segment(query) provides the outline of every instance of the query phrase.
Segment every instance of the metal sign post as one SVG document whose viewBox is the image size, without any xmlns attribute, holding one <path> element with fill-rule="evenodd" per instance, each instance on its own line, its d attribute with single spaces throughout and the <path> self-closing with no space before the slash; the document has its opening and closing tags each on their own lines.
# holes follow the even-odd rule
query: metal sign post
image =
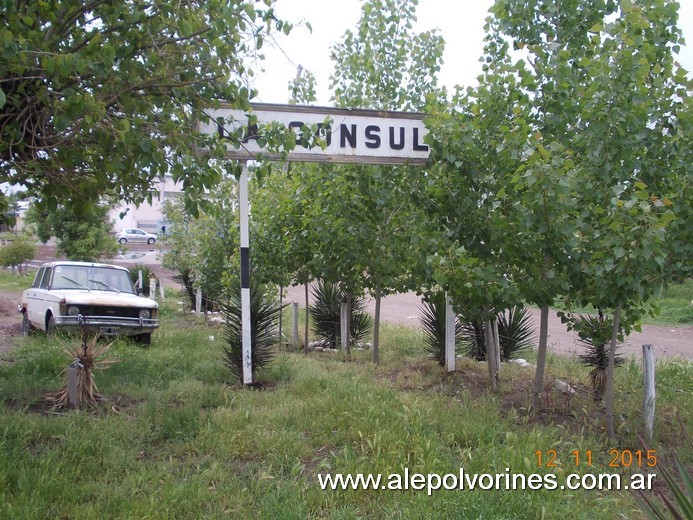
<svg viewBox="0 0 693 520">
<path fill-rule="evenodd" d="M 243 162 L 242 171 L 239 184 L 240 228 L 241 284 L 241 314 L 242 336 L 243 384 L 247 385 L 253 383 L 252 367 L 250 289 L 250 265 L 249 242 L 249 213 L 248 190 L 248 173 L 247 162 Z"/>
</svg>

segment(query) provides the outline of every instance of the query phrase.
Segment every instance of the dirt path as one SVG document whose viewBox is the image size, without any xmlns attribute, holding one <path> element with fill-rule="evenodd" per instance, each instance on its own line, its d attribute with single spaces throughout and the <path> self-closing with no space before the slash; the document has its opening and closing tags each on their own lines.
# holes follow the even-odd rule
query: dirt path
<svg viewBox="0 0 693 520">
<path fill-rule="evenodd" d="M 626 340 L 621 349 L 624 354 L 641 356 L 643 344 L 651 344 L 655 346 L 655 356 L 660 357 L 679 357 L 687 359 L 693 359 L 693 326 L 671 326 L 643 325 L 641 333 L 632 333 Z M 392 295 L 384 298 L 381 305 L 381 319 L 386 322 L 410 325 L 418 328 L 421 302 L 419 297 L 413 293 Z M 570 354 L 580 353 L 585 349 L 579 343 L 577 334 L 568 331 L 555 314 L 551 312 L 549 320 L 549 347 L 559 354 Z M 288 292 L 288 300 L 298 302 L 302 307 L 304 304 L 304 287 L 291 287 Z M 539 309 L 532 309 L 535 327 L 538 332 L 539 320 Z M 374 300 L 370 299 L 367 306 L 369 312 L 374 312 Z"/>
</svg>

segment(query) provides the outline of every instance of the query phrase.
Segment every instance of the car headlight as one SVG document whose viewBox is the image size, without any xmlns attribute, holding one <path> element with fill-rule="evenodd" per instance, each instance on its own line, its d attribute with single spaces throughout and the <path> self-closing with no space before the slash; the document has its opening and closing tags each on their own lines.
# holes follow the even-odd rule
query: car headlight
<svg viewBox="0 0 693 520">
<path fill-rule="evenodd" d="M 80 313 L 79 307 L 74 305 L 72 305 L 68 307 L 67 311 L 67 315 L 73 317 L 79 315 Z"/>
<path fill-rule="evenodd" d="M 151 315 L 151 313 L 149 309 L 141 309 L 139 313 L 139 317 L 143 319 L 149 319 Z"/>
</svg>

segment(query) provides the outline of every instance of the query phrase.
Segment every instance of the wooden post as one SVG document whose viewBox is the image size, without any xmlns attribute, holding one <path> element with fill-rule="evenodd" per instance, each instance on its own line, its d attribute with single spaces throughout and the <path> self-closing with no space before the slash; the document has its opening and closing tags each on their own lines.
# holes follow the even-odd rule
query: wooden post
<svg viewBox="0 0 693 520">
<path fill-rule="evenodd" d="M 456 321 L 450 297 L 446 293 L 445 300 L 446 304 L 445 321 L 445 359 L 447 372 L 451 372 L 455 370 L 455 365 L 456 361 L 455 356 L 455 321 Z"/>
<path fill-rule="evenodd" d="M 79 362 L 76 360 L 68 366 L 67 373 L 67 387 L 68 401 L 69 405 L 76 409 L 80 408 L 80 404 L 78 392 L 78 376 L 80 368 Z"/>
<path fill-rule="evenodd" d="M 144 290 L 143 281 L 143 273 L 141 269 L 138 272 L 138 288 L 141 288 L 139 289 Z"/>
<path fill-rule="evenodd" d="M 150 290 L 149 295 L 150 293 L 150 298 L 155 300 L 156 298 L 156 291 L 157 283 L 156 278 L 152 276 L 149 281 L 150 283 Z"/>
<path fill-rule="evenodd" d="M 199 318 L 201 312 L 202 300 L 202 292 L 200 287 L 196 287 L 196 297 L 195 308 L 196 314 Z"/>
<path fill-rule="evenodd" d="M 293 304 L 293 314 L 292 318 L 293 334 L 292 338 L 294 350 L 298 350 L 299 345 L 298 332 L 298 313 L 299 305 L 296 301 Z"/>
<path fill-rule="evenodd" d="M 492 321 L 487 321 L 485 324 L 485 332 L 486 354 L 491 387 L 494 392 L 498 389 L 499 373 L 500 368 L 498 362 L 498 345 L 497 338 L 494 333 L 494 327 Z"/>
<path fill-rule="evenodd" d="M 162 280 L 159 280 L 158 287 L 159 285 L 159 292 L 161 301 L 164 301 L 165 299 L 165 295 Z"/>
<path fill-rule="evenodd" d="M 349 348 L 348 339 L 348 303 L 342 303 L 340 308 L 341 312 L 340 331 L 341 349 L 348 352 Z"/>
<path fill-rule="evenodd" d="M 653 437 L 653 433 L 655 412 L 655 368 L 654 347 L 650 344 L 643 344 L 643 363 L 644 385 L 643 415 L 645 436 L 647 440 L 651 441 Z"/>
<path fill-rule="evenodd" d="M 280 286 L 279 292 L 280 308 L 278 328 L 279 346 L 280 350 L 282 345 L 282 336 L 283 314 L 283 286 Z"/>
<path fill-rule="evenodd" d="M 253 383 L 252 364 L 250 290 L 250 265 L 249 232 L 248 171 L 247 162 L 243 162 L 242 172 L 239 181 L 239 205 L 240 209 L 239 216 L 240 231 L 241 291 L 241 319 L 242 341 L 243 381 L 245 385 Z"/>
</svg>

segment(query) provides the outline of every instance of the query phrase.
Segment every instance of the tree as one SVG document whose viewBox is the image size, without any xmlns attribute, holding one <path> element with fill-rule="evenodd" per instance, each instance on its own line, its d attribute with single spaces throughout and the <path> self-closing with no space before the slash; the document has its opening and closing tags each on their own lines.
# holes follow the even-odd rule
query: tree
<svg viewBox="0 0 693 520">
<path fill-rule="evenodd" d="M 325 175 L 329 181 L 319 199 L 322 210 L 318 226 L 322 227 L 320 253 L 331 261 L 325 267 L 350 291 L 371 290 L 376 301 L 373 350 L 375 363 L 379 362 L 379 326 L 380 302 L 383 294 L 405 288 L 409 242 L 411 238 L 411 190 L 421 176 L 420 169 L 393 167 L 342 166 Z M 336 106 L 388 110 L 422 110 L 429 95 L 440 95 L 437 85 L 436 73 L 440 66 L 445 41 L 434 30 L 416 33 L 412 29 L 418 2 L 409 0 L 371 0 L 364 3 L 356 31 L 347 31 L 341 41 L 330 52 L 336 67 L 330 79 Z"/>
<path fill-rule="evenodd" d="M 0 248 L 0 265 L 5 266 L 10 266 L 13 272 L 17 266 L 20 275 L 22 272 L 22 265 L 35 257 L 37 253 L 37 248 L 32 237 L 25 235 L 19 235 L 13 239 L 11 243 Z"/>
<path fill-rule="evenodd" d="M 187 211 L 182 201 L 168 201 L 163 208 L 167 223 L 167 235 L 162 239 L 166 249 L 162 262 L 164 267 L 177 271 L 194 307 L 196 297 L 195 288 L 199 286 L 202 291 L 202 304 L 205 309 L 217 308 L 225 298 L 225 282 L 227 271 L 233 269 L 234 261 L 238 259 L 239 243 L 238 202 L 236 191 L 236 180 L 226 177 L 201 205 L 201 210 L 196 216 Z"/>
<path fill-rule="evenodd" d="M 0 181 L 23 185 L 51 210 L 68 198 L 74 206 L 91 204 L 107 191 L 126 201 L 143 201 L 154 178 L 169 173 L 184 184 L 189 204 L 195 201 L 194 189 L 199 191 L 220 181 L 219 171 L 197 157 L 198 150 L 205 148 L 212 156 L 222 157 L 224 148 L 214 139 L 191 132 L 193 116 L 205 119 L 205 112 L 193 112 L 193 108 L 213 107 L 222 99 L 245 109 L 254 92 L 246 86 L 246 58 L 258 50 L 274 29 L 288 33 L 292 26 L 276 18 L 271 0 L 265 2 L 216 0 L 178 2 L 102 1 L 82 2 L 74 0 L 18 1 L 0 1 L 4 22 L 0 30 L 0 67 L 3 71 L 0 90 Z"/>
<path fill-rule="evenodd" d="M 70 204 L 60 204 L 54 210 L 42 209 L 35 205 L 28 210 L 26 219 L 27 223 L 33 227 L 37 236 L 41 242 L 45 243 L 52 237 L 56 238 L 57 252 L 70 260 L 89 261 L 95 261 L 101 258 L 112 258 L 118 250 L 118 245 L 112 233 L 112 224 L 108 217 L 109 207 L 107 203 L 99 203 L 89 206 L 82 206 L 79 214 Z"/>
</svg>

